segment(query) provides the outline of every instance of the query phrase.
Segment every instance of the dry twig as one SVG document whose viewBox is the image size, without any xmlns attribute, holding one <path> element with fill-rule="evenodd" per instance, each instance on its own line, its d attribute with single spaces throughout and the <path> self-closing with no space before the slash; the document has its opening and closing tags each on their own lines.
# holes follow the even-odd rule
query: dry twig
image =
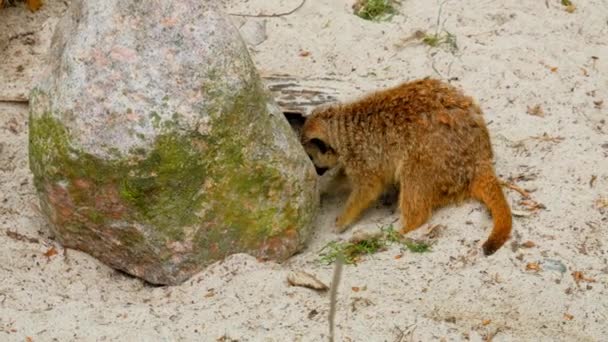
<svg viewBox="0 0 608 342">
<path fill-rule="evenodd" d="M 338 257 L 335 264 L 334 273 L 330 289 L 330 304 L 328 322 L 329 320 L 329 338 L 330 342 L 334 342 L 335 317 L 337 302 L 337 292 L 341 276 L 343 265 L 343 257 Z"/>
<path fill-rule="evenodd" d="M 513 183 L 504 181 L 501 181 L 501 185 L 506 187 L 519 193 L 523 198 L 528 199 L 530 198 L 530 196 L 529 192 L 522 188 L 518 186 Z"/>
<path fill-rule="evenodd" d="M 294 13 L 302 7 L 306 1 L 307 0 L 302 0 L 300 4 L 298 6 L 291 10 L 286 12 L 278 13 L 266 14 L 262 13 L 258 14 L 253 14 L 231 13 L 227 13 L 234 16 L 249 17 L 267 18 L 274 17 L 280 17 L 289 15 Z"/>
<path fill-rule="evenodd" d="M 39 243 L 39 240 L 36 238 L 31 238 L 14 231 L 7 230 L 6 233 L 6 234 L 8 237 L 18 241 L 25 241 L 31 243 Z"/>
</svg>

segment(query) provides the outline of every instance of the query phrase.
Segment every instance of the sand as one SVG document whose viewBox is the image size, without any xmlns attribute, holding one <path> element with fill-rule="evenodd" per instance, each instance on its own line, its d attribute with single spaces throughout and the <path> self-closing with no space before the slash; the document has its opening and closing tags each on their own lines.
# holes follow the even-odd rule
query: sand
<svg viewBox="0 0 608 342">
<path fill-rule="evenodd" d="M 497 174 L 531 193 L 527 203 L 519 192 L 504 188 L 515 213 L 513 240 L 491 257 L 483 257 L 480 247 L 491 227 L 491 218 L 480 204 L 473 202 L 441 209 L 412 236 L 433 242 L 432 252 L 419 254 L 401 250 L 395 245 L 359 261 L 358 266 L 345 266 L 339 290 L 336 323 L 336 341 L 429 341 L 433 340 L 554 341 L 601 341 L 608 331 L 608 188 L 608 0 L 575 0 L 576 11 L 568 14 L 559 1 L 446 1 L 439 21 L 457 40 L 458 50 L 452 51 L 446 46 L 431 48 L 410 38 L 417 30 L 435 32 L 439 5 L 436 1 L 401 0 L 398 14 L 389 21 L 374 23 L 352 16 L 351 1 L 307 0 L 299 10 L 287 16 L 265 18 L 233 17 L 248 38 L 253 59 L 262 73 L 283 73 L 305 78 L 332 78 L 353 85 L 340 96 L 346 100 L 370 90 L 425 76 L 447 79 L 477 99 L 485 113 L 494 145 Z M 334 268 L 318 263 L 319 250 L 330 241 L 349 238 L 353 231 L 398 225 L 399 212 L 395 206 L 376 205 L 354 227 L 343 234 L 333 233 L 333 222 L 345 199 L 345 192 L 330 190 L 322 197 L 322 207 L 309 248 L 283 264 L 263 263 L 241 253 L 214 264 L 182 285 L 173 287 L 153 287 L 109 268 L 81 252 L 64 249 L 52 239 L 39 211 L 27 160 L 27 102 L 1 102 L 0 107 L 0 341 L 96 341 L 322 341 L 328 338 L 328 294 L 288 285 L 286 276 L 295 269 L 311 273 L 329 284 Z M 54 21 L 65 6 L 64 2 L 48 0 L 39 13 L 30 14 L 22 7 L 0 10 L 0 100 L 23 101 L 40 66 Z M 251 14 L 286 12 L 299 5 L 300 0 L 225 0 L 227 12 Z M 26 36 L 10 37 L 36 29 Z"/>
</svg>

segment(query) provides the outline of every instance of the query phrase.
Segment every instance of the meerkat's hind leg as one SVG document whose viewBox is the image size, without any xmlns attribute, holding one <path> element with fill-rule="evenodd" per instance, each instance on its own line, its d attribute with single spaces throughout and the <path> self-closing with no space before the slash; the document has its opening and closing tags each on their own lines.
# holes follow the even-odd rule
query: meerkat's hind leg
<svg viewBox="0 0 608 342">
<path fill-rule="evenodd" d="M 383 181 L 373 178 L 369 178 L 363 181 L 355 180 L 353 182 L 353 188 L 350 194 L 343 212 L 336 218 L 336 232 L 342 232 L 358 219 L 362 212 L 370 206 L 375 201 L 380 197 L 384 189 Z"/>
<path fill-rule="evenodd" d="M 418 228 L 428 220 L 431 215 L 433 207 L 431 195 L 426 190 L 423 184 L 415 182 L 401 182 L 399 197 L 399 204 L 401 211 L 402 225 L 401 234 L 406 234 L 409 232 Z"/>
</svg>

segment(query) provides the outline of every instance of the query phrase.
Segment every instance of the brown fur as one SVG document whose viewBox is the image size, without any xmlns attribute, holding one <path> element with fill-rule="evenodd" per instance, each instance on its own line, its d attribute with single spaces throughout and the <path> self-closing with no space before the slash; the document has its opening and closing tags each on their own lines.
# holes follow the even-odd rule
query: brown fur
<svg viewBox="0 0 608 342">
<path fill-rule="evenodd" d="M 419 227 L 428 220 L 434 208 L 471 198 L 479 199 L 490 209 L 494 222 L 493 232 L 483 246 L 484 254 L 490 255 L 503 245 L 510 235 L 512 225 L 510 209 L 494 172 L 492 164 L 493 155 L 489 135 L 480 109 L 470 97 L 464 95 L 451 85 L 432 79 L 424 79 L 402 84 L 396 87 L 373 93 L 355 102 L 328 106 L 316 109 L 306 121 L 302 130 L 302 143 L 318 170 L 342 166 L 353 188 L 342 214 L 335 220 L 339 231 L 343 231 L 393 183 L 400 186 L 399 204 L 402 214 L 402 234 L 406 233 Z"/>
</svg>

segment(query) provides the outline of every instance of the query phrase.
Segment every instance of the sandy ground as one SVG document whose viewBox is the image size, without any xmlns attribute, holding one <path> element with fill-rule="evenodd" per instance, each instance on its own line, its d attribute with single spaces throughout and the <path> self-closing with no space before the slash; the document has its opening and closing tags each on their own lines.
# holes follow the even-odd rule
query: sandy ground
<svg viewBox="0 0 608 342">
<path fill-rule="evenodd" d="M 337 341 L 429 341 L 433 340 L 556 341 L 601 341 L 608 335 L 608 209 L 605 202 L 608 193 L 608 0 L 575 0 L 575 13 L 567 13 L 558 0 L 526 1 L 451 0 L 444 5 L 440 23 L 457 38 L 458 50 L 432 48 L 407 39 L 418 30 L 435 32 L 439 5 L 434 1 L 402 0 L 398 15 L 388 22 L 374 23 L 355 18 L 347 0 L 307 0 L 301 9 L 288 16 L 265 18 L 234 18 L 243 31 L 246 27 L 253 57 L 263 73 L 283 73 L 312 78 L 331 77 L 353 84 L 345 99 L 368 90 L 427 75 L 448 79 L 478 99 L 486 115 L 495 148 L 497 173 L 531 193 L 527 203 L 518 192 L 504 189 L 516 213 L 513 239 L 491 258 L 481 255 L 480 246 L 488 234 L 492 221 L 483 207 L 473 202 L 440 210 L 413 236 L 433 241 L 432 253 L 416 254 L 393 247 L 345 267 L 337 304 Z M 331 192 L 323 197 L 322 208 L 309 248 L 284 264 L 261 263 L 246 255 L 235 255 L 213 265 L 179 287 L 153 287 L 111 269 L 80 252 L 62 249 L 51 237 L 39 214 L 27 160 L 27 103 L 4 102 L 0 104 L 0 340 L 5 341 L 322 341 L 327 339 L 328 295 L 288 285 L 285 278 L 291 270 L 306 270 L 329 284 L 334 268 L 317 263 L 320 248 L 332 240 L 347 238 L 355 230 L 386 226 L 398 219 L 396 208 L 379 205 L 343 236 L 332 233 L 332 224 L 344 200 L 344 192 Z M 19 7 L 0 11 L 0 100 L 23 100 L 41 63 L 54 18 L 65 8 L 64 2 L 47 0 L 47 6 L 34 15 Z M 301 0 L 226 0 L 229 13 L 253 14 L 285 12 L 297 6 Z M 535 106 L 539 104 L 544 116 L 531 115 Z M 529 211 L 537 203 L 542 204 L 539 210 Z"/>
</svg>

